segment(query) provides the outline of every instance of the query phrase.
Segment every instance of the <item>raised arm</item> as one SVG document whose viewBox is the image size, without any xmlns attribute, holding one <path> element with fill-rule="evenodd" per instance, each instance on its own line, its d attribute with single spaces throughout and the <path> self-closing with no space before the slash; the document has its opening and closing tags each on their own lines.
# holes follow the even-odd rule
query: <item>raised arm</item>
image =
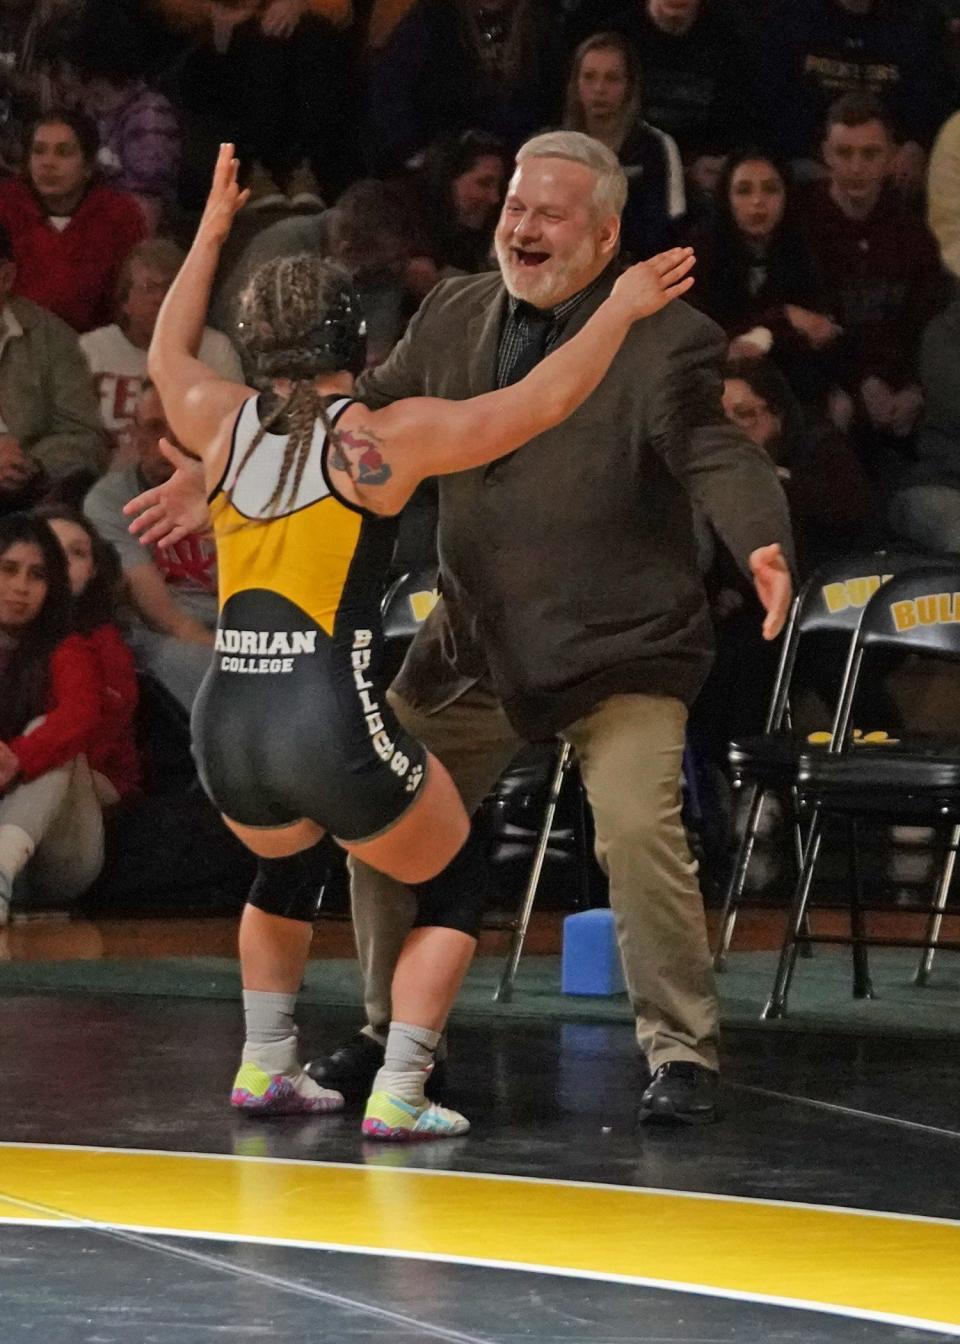
<svg viewBox="0 0 960 1344">
<path fill-rule="evenodd" d="M 188 256 L 169 290 L 159 314 L 148 357 L 148 369 L 160 395 L 169 424 L 182 444 L 200 454 L 209 449 L 225 419 L 253 394 L 251 389 L 220 377 L 197 359 L 213 281 L 222 247 L 237 212 L 245 204 L 248 193 L 239 189 L 237 182 L 238 161 L 233 157 L 233 145 L 223 144 L 220 149 L 208 201 Z"/>
<path fill-rule="evenodd" d="M 562 422 L 587 399 L 604 377 L 633 323 L 662 309 L 694 284 L 688 273 L 696 261 L 690 248 L 676 248 L 631 268 L 619 277 L 611 293 L 577 335 L 545 358 L 527 376 L 514 385 L 459 402 L 421 397 L 398 402 L 376 413 L 353 407 L 344 417 L 333 464 L 349 472 L 358 495 L 377 512 L 397 511 L 424 477 L 457 472 L 496 460 Z M 361 484 L 360 459 L 369 464 L 371 449 L 381 458 L 381 486 Z"/>
</svg>

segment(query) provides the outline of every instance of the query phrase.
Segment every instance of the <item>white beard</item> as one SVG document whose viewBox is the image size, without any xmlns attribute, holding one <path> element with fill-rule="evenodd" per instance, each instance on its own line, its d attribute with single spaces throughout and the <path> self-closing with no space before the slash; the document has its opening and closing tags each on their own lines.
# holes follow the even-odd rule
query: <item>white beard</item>
<svg viewBox="0 0 960 1344">
<path fill-rule="evenodd" d="M 548 308 L 577 292 L 582 286 L 576 283 L 577 277 L 588 275 L 594 268 L 599 254 L 593 238 L 585 237 L 573 253 L 563 259 L 552 257 L 538 267 L 526 269 L 516 263 L 510 246 L 496 240 L 495 249 L 504 284 L 509 294 L 538 308 Z"/>
</svg>

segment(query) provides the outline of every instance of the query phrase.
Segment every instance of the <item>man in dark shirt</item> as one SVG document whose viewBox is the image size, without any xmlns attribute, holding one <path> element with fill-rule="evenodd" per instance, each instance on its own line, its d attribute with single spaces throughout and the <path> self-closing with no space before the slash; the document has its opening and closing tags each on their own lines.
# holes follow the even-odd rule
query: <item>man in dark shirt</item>
<svg viewBox="0 0 960 1344">
<path fill-rule="evenodd" d="M 935 240 L 923 221 L 905 206 L 887 184 L 896 149 L 889 118 L 879 101 L 866 94 L 850 94 L 837 101 L 829 112 L 822 151 L 830 178 L 812 190 L 806 204 L 803 230 L 826 291 L 832 297 L 834 318 L 844 332 L 845 367 L 840 370 L 848 395 L 861 402 L 874 429 L 903 437 L 912 433 L 923 402 L 917 374 L 917 361 L 923 329 L 948 298 L 946 281 Z"/>
</svg>

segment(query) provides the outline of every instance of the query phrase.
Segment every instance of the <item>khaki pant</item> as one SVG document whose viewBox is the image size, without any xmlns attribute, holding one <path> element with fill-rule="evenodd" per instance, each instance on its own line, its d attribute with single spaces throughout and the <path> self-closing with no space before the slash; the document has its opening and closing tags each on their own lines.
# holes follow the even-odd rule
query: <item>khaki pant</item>
<svg viewBox="0 0 960 1344">
<path fill-rule="evenodd" d="M 652 1070 L 669 1060 L 685 1060 L 717 1068 L 718 1012 L 700 891 L 681 820 L 680 779 L 687 712 L 681 702 L 667 697 L 624 695 L 610 698 L 564 733 L 575 749 L 595 822 L 597 858 L 610 879 L 610 895 L 627 986 L 636 1017 L 638 1042 Z M 402 725 L 417 737 L 446 765 L 472 814 L 523 745 L 494 696 L 476 687 L 432 716 L 422 714 L 391 692 L 389 698 Z M 352 908 L 369 1026 L 384 1034 L 390 1019 L 390 982 L 399 951 L 415 917 L 415 900 L 407 888 L 360 863 L 352 864 Z"/>
</svg>

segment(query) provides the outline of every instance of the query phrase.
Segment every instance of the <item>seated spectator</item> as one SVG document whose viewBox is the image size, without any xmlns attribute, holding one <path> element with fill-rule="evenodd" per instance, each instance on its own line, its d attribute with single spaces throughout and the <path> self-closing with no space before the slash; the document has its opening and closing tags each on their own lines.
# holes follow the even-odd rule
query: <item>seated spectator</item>
<svg viewBox="0 0 960 1344">
<path fill-rule="evenodd" d="M 117 285 L 117 322 L 82 335 L 79 342 L 94 378 L 103 420 L 122 461 L 129 460 L 128 432 L 141 389 L 147 379 L 147 353 L 162 302 L 184 259 L 183 251 L 166 239 L 147 239 L 135 246 L 123 261 Z M 240 358 L 226 336 L 208 327 L 203 332 L 198 357 L 221 376 L 229 380 L 243 381 Z"/>
<path fill-rule="evenodd" d="M 760 58 L 756 99 L 763 111 L 765 126 L 783 157 L 809 161 L 818 159 L 820 132 L 827 110 L 841 95 L 858 92 L 879 97 L 896 133 L 896 148 L 889 168 L 897 184 L 913 193 L 922 187 L 925 155 L 950 108 L 952 79 L 948 66 L 945 24 L 927 3 L 901 3 L 897 0 L 777 0 L 769 6 L 758 46 Z"/>
<path fill-rule="evenodd" d="M 162 7 L 185 23 L 193 39 L 182 57 L 160 82 L 184 123 L 185 151 L 180 190 L 181 204 L 188 210 L 201 208 L 220 141 L 232 141 L 246 167 L 256 162 L 290 197 L 306 191 L 331 201 L 357 174 L 356 131 L 358 116 L 354 62 L 349 39 L 338 27 L 349 18 L 349 7 L 337 0 L 160 0 Z"/>
<path fill-rule="evenodd" d="M 50 79 L 55 57 L 62 48 L 68 21 L 76 6 L 76 0 L 3 0 L 0 4 L 0 167 L 9 172 L 18 172 L 21 163 L 25 130 L 50 102 Z"/>
<path fill-rule="evenodd" d="M 781 371 L 768 359 L 733 360 L 725 370 L 723 405 L 725 416 L 773 459 L 787 495 L 800 564 L 807 572 L 826 560 L 879 541 L 879 525 L 871 490 L 857 455 L 844 435 L 797 401 Z"/>
<path fill-rule="evenodd" d="M 72 629 L 84 639 L 95 660 L 101 697 L 99 725 L 86 753 L 90 768 L 110 782 L 119 800 L 138 792 L 141 782 L 141 766 L 135 738 L 135 717 L 139 696 L 134 657 L 119 629 L 119 602 L 122 579 L 119 557 L 81 513 L 62 505 L 44 505 L 32 514 L 46 521 L 58 541 L 66 559 L 72 602 Z"/>
<path fill-rule="evenodd" d="M 513 153 L 520 143 L 545 125 L 556 124 L 559 117 L 564 56 L 561 31 L 543 0 L 498 0 L 497 4 L 474 0 L 416 0 L 371 63 L 368 93 L 368 157 L 375 173 L 382 174 L 417 165 L 430 143 L 468 128 L 481 130 L 500 138 Z"/>
<path fill-rule="evenodd" d="M 306 214 L 286 208 L 279 213 L 264 211 L 264 227 L 260 226 L 261 212 L 247 207 L 241 213 L 218 270 L 208 317 L 224 332 L 235 332 L 240 299 L 256 269 L 278 256 L 313 254 L 335 256 L 353 277 L 367 323 L 368 360 L 372 365 L 383 360 L 398 340 L 424 291 L 437 281 L 436 267 L 430 257 L 415 258 L 416 267 L 410 267 L 415 248 L 409 203 L 380 180 L 365 179 L 350 185 L 331 210 Z"/>
<path fill-rule="evenodd" d="M 420 299 L 440 277 L 431 256 L 412 257 L 415 248 L 407 211 L 402 201 L 379 180 L 363 180 L 352 185 L 319 221 L 319 251 L 337 260 L 351 275 L 367 325 L 367 359 L 370 366 L 383 362 L 401 336 Z"/>
<path fill-rule="evenodd" d="M 690 234 L 697 258 L 696 283 L 689 299 L 722 327 L 731 340 L 730 356 L 741 358 L 773 357 L 803 400 L 815 401 L 829 389 L 829 372 L 823 365 L 841 333 L 831 316 L 808 249 L 794 222 L 789 180 L 785 170 L 761 150 L 751 149 L 739 152 L 728 161 L 718 187 L 715 218 Z"/>
<path fill-rule="evenodd" d="M 491 269 L 493 233 L 512 166 L 512 159 L 500 141 L 482 132 L 466 131 L 457 138 L 440 142 L 427 150 L 423 165 L 413 180 L 413 224 L 416 234 L 415 249 L 433 265 L 432 273 L 425 266 L 425 284 L 439 279 L 446 272 L 475 273 Z"/>
<path fill-rule="evenodd" d="M 74 332 L 58 318 L 24 298 L 10 297 L 18 274 L 7 229 L 0 225 L 0 514 L 28 507 L 43 497 L 51 487 L 82 473 L 97 476 L 106 462 L 106 438 L 87 369 Z"/>
<path fill-rule="evenodd" d="M 128 531 L 122 507 L 145 489 L 163 482 L 173 471 L 163 453 L 161 439 L 176 443 L 165 419 L 158 394 L 149 382 L 142 390 L 136 407 L 133 434 L 137 457 L 136 463 L 108 472 L 87 495 L 83 511 L 101 535 L 117 549 L 135 617 L 126 634 L 140 667 L 157 678 L 189 711 L 210 661 L 217 615 L 215 546 L 208 535 L 190 535 L 165 550 L 144 548 Z"/>
<path fill-rule="evenodd" d="M 230 337 L 236 330 L 239 300 L 252 275 L 260 265 L 279 256 L 318 252 L 323 249 L 323 230 L 319 222 L 324 212 L 323 205 L 296 204 L 264 184 L 264 194 L 253 190 L 249 201 L 237 216 L 221 255 L 207 316 L 210 325 Z"/>
<path fill-rule="evenodd" d="M 960 111 L 945 123 L 935 143 L 930 159 L 928 179 L 928 219 L 930 227 L 938 242 L 943 263 L 956 279 L 960 279 Z"/>
<path fill-rule="evenodd" d="M 117 800 L 117 791 L 105 776 L 92 772 L 86 754 L 99 732 L 103 692 L 94 655 L 83 636 L 71 632 L 72 612 L 66 560 L 56 538 L 45 521 L 16 513 L 0 520 L 0 923 L 7 922 L 16 879 L 26 873 L 33 897 L 71 902 L 91 886 L 102 868 L 104 853 L 103 807 Z"/>
<path fill-rule="evenodd" d="M 632 0 L 614 24 L 631 42 L 638 53 L 643 79 L 644 112 L 650 123 L 673 137 L 690 172 L 691 182 L 702 191 L 711 192 L 728 151 L 752 138 L 753 125 L 748 100 L 743 96 L 749 80 L 745 45 L 726 0 Z"/>
<path fill-rule="evenodd" d="M 836 101 L 828 116 L 823 149 L 829 180 L 811 189 L 804 218 L 804 232 L 833 307 L 832 316 L 843 329 L 846 370 L 843 384 L 847 400 L 834 399 L 834 419 L 841 426 L 851 420 L 854 402 L 860 404 L 872 429 L 901 438 L 913 432 L 923 404 L 917 371 L 920 340 L 927 323 L 946 301 L 947 292 L 936 244 L 927 228 L 886 185 L 897 152 L 888 116 L 880 103 L 870 95 L 850 94 Z"/>
<path fill-rule="evenodd" d="M 164 95 L 149 87 L 142 76 L 148 64 L 147 33 L 129 16 L 114 20 L 112 31 L 106 36 L 99 27 L 102 15 L 93 9 L 82 26 L 71 51 L 72 64 L 81 83 L 83 107 L 96 121 L 100 139 L 98 162 L 104 181 L 137 199 L 151 232 L 156 232 L 164 213 L 175 201 L 181 152 L 180 130 L 173 107 Z"/>
<path fill-rule="evenodd" d="M 916 460 L 911 465 L 901 486 L 892 496 L 889 508 L 890 525 L 898 538 L 934 551 L 960 553 L 960 362 L 960 299 L 931 321 L 924 335 L 921 353 L 920 374 L 925 400 L 925 414 L 916 442 Z"/>
<path fill-rule="evenodd" d="M 641 107 L 641 75 L 635 51 L 621 35 L 612 31 L 591 36 L 576 49 L 569 81 L 563 127 L 583 132 L 602 142 L 618 156 L 628 179 L 628 198 L 621 220 L 621 250 L 626 258 L 640 261 L 676 244 L 678 222 L 687 213 L 683 168 L 675 140 L 643 119 Z"/>
<path fill-rule="evenodd" d="M 130 248 L 147 234 L 143 213 L 134 198 L 101 183 L 96 166 L 99 143 L 95 126 L 83 114 L 57 111 L 41 117 L 29 132 L 23 177 L 0 182 L 0 221 L 10 233 L 17 265 L 17 293 L 57 314 L 80 333 L 109 321 L 119 268 Z"/>
</svg>

